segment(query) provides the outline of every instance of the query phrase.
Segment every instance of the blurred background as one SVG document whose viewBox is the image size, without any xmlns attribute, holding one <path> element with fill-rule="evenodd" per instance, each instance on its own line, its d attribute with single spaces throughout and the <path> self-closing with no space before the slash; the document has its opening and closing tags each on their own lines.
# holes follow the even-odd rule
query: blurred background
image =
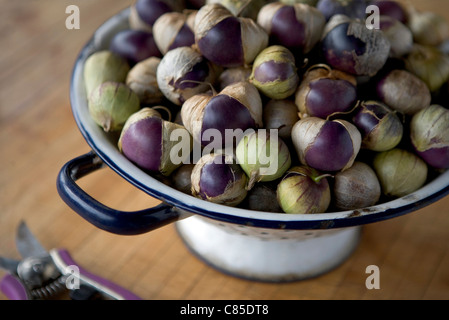
<svg viewBox="0 0 449 320">
<path fill-rule="evenodd" d="M 17 226 L 22 219 L 47 249 L 65 247 L 80 265 L 131 290 L 145 299 L 449 299 L 449 197 L 428 207 L 402 217 L 365 226 L 360 244 L 352 256 L 335 270 L 317 278 L 294 283 L 274 284 L 261 283 L 237 279 L 210 268 L 191 254 L 176 234 L 174 224 L 146 234 L 135 236 L 117 236 L 95 228 L 70 210 L 56 192 L 56 177 L 60 168 L 68 161 L 91 150 L 80 133 L 72 116 L 69 99 L 69 84 L 73 65 L 80 50 L 99 26 L 111 16 L 132 4 L 133 0 L 0 0 L 0 108 L 0 225 L 0 256 L 19 258 L 14 239 Z M 154 206 L 159 202 L 130 185 L 111 170 L 106 168 L 80 180 L 79 184 L 86 192 L 105 204 L 121 210 L 136 210 Z M 445 0 L 410 0 L 402 2 L 413 4 L 419 9 L 435 11 L 449 19 L 449 3 Z M 369 290 L 365 287 L 366 269 L 370 264 L 380 267 L 380 290 Z M 80 29 L 68 30 L 65 25 L 67 6 L 76 4 L 80 10 Z M 6 300 L 5 296 L 0 293 L 0 300 Z M 0 277 L 6 274 L 0 269 Z"/>
</svg>

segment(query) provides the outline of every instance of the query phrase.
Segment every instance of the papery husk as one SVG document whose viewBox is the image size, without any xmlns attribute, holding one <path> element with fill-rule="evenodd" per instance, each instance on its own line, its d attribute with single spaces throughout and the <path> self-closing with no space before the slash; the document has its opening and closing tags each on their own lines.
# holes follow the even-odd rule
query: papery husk
<svg viewBox="0 0 449 320">
<path fill-rule="evenodd" d="M 264 131 L 254 131 L 242 137 L 236 148 L 235 154 L 238 163 L 249 178 L 247 189 L 251 190 L 256 183 L 263 181 L 263 182 L 272 181 L 282 177 L 286 170 L 290 168 L 291 162 L 291 158 L 289 150 L 286 144 L 279 138 L 277 134 L 275 136 L 271 135 L 269 131 L 262 129 Z M 261 163 L 267 160 L 270 163 Z M 271 167 L 276 165 L 275 170 Z"/>
<path fill-rule="evenodd" d="M 128 87 L 124 83 L 112 82 L 108 81 L 103 83 L 94 90 L 89 97 L 88 102 L 88 106 L 89 114 L 96 123 L 102 127 L 105 132 L 116 132 L 121 130 L 129 117 L 140 109 L 140 102 L 138 96 Z"/>
<path fill-rule="evenodd" d="M 384 66 L 389 55 L 391 46 L 389 41 L 383 34 L 381 30 L 368 30 L 365 24 L 358 20 L 355 20 L 341 14 L 336 14 L 329 20 L 324 29 L 321 40 L 323 40 L 327 35 L 330 32 L 336 27 L 342 24 L 348 24 L 347 36 L 352 36 L 366 44 L 365 48 L 365 52 L 354 60 L 356 63 L 354 67 L 355 72 L 357 75 L 372 76 L 376 75 L 379 70 Z M 356 55 L 354 51 L 352 55 Z"/>
<path fill-rule="evenodd" d="M 200 9 L 196 15 L 195 20 L 195 28 L 194 30 L 196 43 L 200 39 L 204 37 L 214 26 L 226 18 L 233 17 L 233 14 L 221 4 L 213 3 L 215 4 L 206 4 Z"/>
<path fill-rule="evenodd" d="M 421 110 L 429 106 L 431 102 L 431 94 L 429 89 L 423 80 L 422 80 L 417 76 L 406 70 L 393 70 L 381 81 L 379 91 L 382 100 L 386 105 L 394 110 L 406 115 L 412 115 Z"/>
<path fill-rule="evenodd" d="M 291 131 L 293 126 L 299 119 L 297 107 L 295 103 L 291 100 L 287 99 L 283 99 L 281 100 L 271 100 L 266 103 L 263 109 L 263 117 L 264 127 L 267 129 L 277 129 L 279 137 L 288 141 L 291 137 Z"/>
<path fill-rule="evenodd" d="M 172 45 L 183 26 L 186 25 L 190 28 L 193 34 L 194 26 L 194 21 L 197 11 L 192 11 L 187 13 L 175 12 L 170 12 L 163 15 L 157 19 L 153 26 L 153 32 L 154 40 L 158 48 L 164 56 L 170 49 L 171 44 Z"/>
<path fill-rule="evenodd" d="M 88 98 L 93 90 L 106 81 L 121 82 L 125 82 L 127 75 L 130 70 L 130 67 L 126 59 L 108 50 L 103 50 L 94 53 L 87 58 L 84 65 L 83 74 L 83 78 Z"/>
<path fill-rule="evenodd" d="M 382 119 L 379 125 L 375 127 L 371 133 L 363 140 L 362 145 L 363 149 L 367 149 L 380 152 L 392 149 L 398 145 L 402 139 L 403 131 L 403 127 L 398 125 L 394 118 L 396 116 L 392 113 L 391 113 Z M 396 134 L 392 137 L 388 136 L 388 132 L 392 132 L 400 131 L 400 133 Z M 385 123 L 389 124 L 389 126 L 381 125 Z"/>
<path fill-rule="evenodd" d="M 118 148 L 121 153 L 122 151 L 122 138 L 124 134 L 129 128 L 130 126 L 139 121 L 143 120 L 147 118 L 156 117 L 163 119 L 162 118 L 161 114 L 156 110 L 148 107 L 145 107 L 129 116 L 122 129 L 120 137 L 118 141 Z"/>
<path fill-rule="evenodd" d="M 255 20 L 259 11 L 266 1 L 264 0 L 249 0 L 251 1 L 245 0 L 206 0 L 206 4 L 217 3 L 222 5 L 228 9 L 233 15 L 241 17 L 246 17 Z"/>
<path fill-rule="evenodd" d="M 144 21 L 139 15 L 136 9 L 135 3 L 130 6 L 129 24 L 131 29 L 140 30 L 151 32 L 154 24 L 152 25 L 149 24 Z M 164 2 L 175 12 L 180 12 L 185 8 L 185 4 L 184 0 L 165 0 L 162 2 Z"/>
<path fill-rule="evenodd" d="M 309 165 L 306 160 L 306 155 L 310 146 L 314 143 L 317 136 L 318 136 L 326 122 L 330 121 L 315 117 L 307 117 L 300 120 L 293 126 L 292 133 L 292 141 L 300 161 L 303 165 Z M 337 122 L 345 127 L 351 139 L 353 152 L 347 163 L 338 171 L 343 171 L 351 167 L 360 151 L 362 138 L 360 133 L 355 126 L 346 120 L 337 119 L 331 121 Z M 332 159 L 328 160 L 332 162 Z"/>
<path fill-rule="evenodd" d="M 308 117 L 298 121 L 293 127 L 291 136 L 293 144 L 297 152 L 299 159 L 302 164 L 306 164 L 305 156 L 309 144 L 313 142 L 315 137 L 318 135 L 321 129 L 325 122 L 325 120 L 319 118 L 313 117 Z"/>
<path fill-rule="evenodd" d="M 187 99 L 196 94 L 205 92 L 210 88 L 210 84 L 214 83 L 218 75 L 218 69 L 197 51 L 189 47 L 180 47 L 169 51 L 165 56 L 164 56 L 159 64 L 157 71 L 157 81 L 159 88 L 166 98 L 177 105 L 182 105 Z M 209 73 L 204 81 L 193 87 L 182 88 L 176 88 L 173 84 L 178 82 L 183 77 L 192 70 L 194 66 L 204 60 L 206 60 L 208 65 Z"/>
<path fill-rule="evenodd" d="M 340 70 L 331 68 L 329 65 L 323 64 L 317 64 L 310 67 L 307 71 L 305 76 L 307 80 L 312 79 L 323 78 L 321 77 L 341 80 L 345 80 L 351 83 L 352 85 L 357 86 L 357 78 L 354 76 Z"/>
<path fill-rule="evenodd" d="M 141 30 L 149 32 L 152 32 L 152 26 L 144 22 L 140 17 L 136 9 L 135 5 L 131 5 L 130 7 L 129 22 L 130 28 L 134 30 Z"/>
<path fill-rule="evenodd" d="M 293 6 L 295 12 L 296 20 L 303 23 L 305 28 L 305 36 L 306 42 L 303 48 L 303 53 L 306 54 L 310 52 L 320 40 L 326 21 L 324 15 L 316 8 L 310 5 L 296 2 L 294 3 L 288 4 L 278 1 L 265 5 L 259 12 L 257 19 L 257 22 L 269 35 L 272 27 L 272 19 L 278 10 L 286 6 Z"/>
<path fill-rule="evenodd" d="M 227 95 L 235 99 L 245 106 L 258 127 L 263 127 L 263 122 L 262 115 L 263 109 L 260 95 L 255 87 L 248 82 L 244 81 L 235 83 L 225 87 L 218 95 Z M 202 121 L 204 114 L 204 110 L 209 102 L 216 94 L 198 94 L 190 98 L 182 105 L 181 112 L 181 116 L 182 122 L 186 128 L 192 135 L 195 142 L 201 143 L 202 127 Z"/>
<path fill-rule="evenodd" d="M 415 154 L 405 150 L 397 148 L 380 153 L 375 156 L 373 163 L 374 169 L 378 177 L 381 184 L 383 194 L 384 194 L 390 197 L 402 197 L 408 195 L 422 187 L 427 180 L 428 168 L 426 163 L 419 157 Z"/>
<path fill-rule="evenodd" d="M 329 66 L 325 64 L 318 64 L 310 67 L 304 75 L 295 93 L 295 103 L 298 108 L 301 119 L 309 116 L 308 111 L 306 104 L 306 100 L 310 90 L 309 84 L 320 79 L 344 80 L 347 81 L 356 87 L 357 85 L 357 80 L 355 76 L 339 70 L 333 69 Z"/>
<path fill-rule="evenodd" d="M 368 164 L 358 161 L 356 161 L 350 168 L 342 172 L 337 173 L 334 178 L 333 194 L 332 200 L 336 208 L 342 210 L 353 210 L 368 207 L 374 205 L 379 201 L 381 194 L 381 188 L 380 183 L 375 172 Z"/>
<path fill-rule="evenodd" d="M 162 121 L 162 156 L 159 171 L 165 176 L 170 176 L 175 169 L 188 162 L 193 147 L 192 138 L 189 132 L 184 126 L 168 121 Z M 181 155 L 173 153 L 177 151 L 182 153 Z M 176 131 L 176 136 L 171 135 Z M 177 137 L 180 140 L 175 140 Z M 178 161 L 174 161 L 175 158 Z"/>
<path fill-rule="evenodd" d="M 366 43 L 366 52 L 362 55 L 358 57 L 355 69 L 359 75 L 363 75 L 374 76 L 384 65 L 389 55 L 391 47 L 389 40 L 384 36 L 382 31 L 374 29 L 367 31 L 365 24 L 357 21 L 349 24 L 348 32 L 348 36 L 353 36 Z M 384 58 L 377 58 L 379 57 L 386 57 Z"/>
<path fill-rule="evenodd" d="M 204 113 L 204 110 L 210 100 L 213 96 L 209 94 L 198 94 L 193 96 L 184 102 L 180 111 L 182 122 L 185 127 L 191 134 L 195 142 L 201 145 L 202 125 L 202 121 Z"/>
<path fill-rule="evenodd" d="M 449 24 L 444 17 L 434 12 L 427 11 L 423 12 L 420 12 L 416 10 L 411 10 L 409 14 L 408 25 L 409 28 L 413 34 L 414 40 L 416 42 L 423 45 L 436 46 L 440 45 L 443 41 L 449 39 Z"/>
<path fill-rule="evenodd" d="M 367 134 L 363 137 L 362 144 L 362 148 L 379 152 L 386 151 L 394 148 L 401 142 L 403 135 L 403 125 L 397 114 L 386 105 L 376 101 L 364 101 L 360 103 L 360 108 L 364 109 L 362 112 L 369 114 L 377 119 L 378 121 L 377 125 Z M 375 112 L 367 109 L 365 105 L 376 104 L 383 108 L 388 113 L 380 119 L 376 116 Z"/>
<path fill-rule="evenodd" d="M 241 31 L 241 40 L 243 51 L 243 55 L 244 65 L 248 65 L 252 63 L 259 52 L 268 45 L 268 35 L 253 19 L 241 17 L 239 18 Z M 209 31 L 220 22 L 230 17 L 235 17 L 232 13 L 221 4 L 214 3 L 212 4 L 207 4 L 200 9 L 196 15 L 195 20 L 195 38 L 196 44 L 201 39 L 206 36 Z"/>
<path fill-rule="evenodd" d="M 142 104 L 153 104 L 160 103 L 164 96 L 160 90 L 158 86 L 157 81 L 156 71 L 161 59 L 157 57 L 151 57 L 137 63 L 129 72 L 126 79 L 126 84 L 138 95 L 139 99 Z"/>
<path fill-rule="evenodd" d="M 271 22 L 273 17 L 278 10 L 283 7 L 287 5 L 279 1 L 274 1 L 276 2 L 269 3 L 262 7 L 257 17 L 257 23 L 269 34 L 270 34 L 272 26 Z"/>
<path fill-rule="evenodd" d="M 263 127 L 263 116 L 262 118 L 263 111 L 262 100 L 260 95 L 256 87 L 247 81 L 243 81 L 234 83 L 224 88 L 219 94 L 225 94 L 237 100 L 245 106 L 246 106 L 251 116 L 255 122 L 257 127 Z"/>
<path fill-rule="evenodd" d="M 292 5 L 296 3 L 302 3 L 307 4 L 312 6 L 316 6 L 318 2 L 318 0 L 280 0 L 280 2 L 287 4 Z"/>
<path fill-rule="evenodd" d="M 278 202 L 284 212 L 290 214 L 308 214 L 325 213 L 330 205 L 331 199 L 331 191 L 326 177 L 316 170 L 307 166 L 295 166 L 288 170 L 286 174 L 277 187 L 277 196 Z"/>
<path fill-rule="evenodd" d="M 186 163 L 173 172 L 174 173 L 170 176 L 173 187 L 179 191 L 191 195 L 191 174 L 194 167 L 194 163 Z"/>
<path fill-rule="evenodd" d="M 195 27 L 195 22 L 196 16 L 198 12 L 198 10 L 190 10 L 189 12 L 188 10 L 186 24 L 194 33 Z"/>
<path fill-rule="evenodd" d="M 415 44 L 410 54 L 404 58 L 406 69 L 417 76 L 426 83 L 431 92 L 435 92 L 445 83 L 449 80 L 449 56 L 444 54 L 437 48 L 430 46 Z"/>
<path fill-rule="evenodd" d="M 165 176 L 170 176 L 172 172 L 183 164 L 188 162 L 191 151 L 193 147 L 191 135 L 184 126 L 169 121 L 161 120 L 162 129 L 161 142 L 162 154 L 158 171 Z M 122 130 L 118 143 L 118 147 L 121 153 L 122 151 L 122 139 L 129 127 L 140 121 L 154 117 L 162 119 L 161 115 L 157 110 L 153 109 L 160 106 L 156 106 L 152 108 L 148 107 L 143 108 L 129 117 Z M 183 156 L 172 154 L 177 151 L 181 151 Z M 176 135 L 171 136 L 177 129 Z M 174 159 L 179 160 L 175 162 Z"/>
<path fill-rule="evenodd" d="M 406 55 L 412 50 L 414 41 L 412 33 L 408 27 L 398 20 L 388 16 L 380 16 L 380 23 L 389 23 L 393 26 L 386 28 L 382 28 L 383 33 L 389 41 L 391 46 L 390 51 L 390 57 L 396 58 L 400 58 Z"/>
<path fill-rule="evenodd" d="M 253 20 L 249 18 L 240 18 L 241 26 L 242 42 L 244 57 L 244 62 L 246 66 L 250 65 L 261 51 L 268 46 L 269 40 L 268 34 Z"/>
<path fill-rule="evenodd" d="M 413 116 L 410 126 L 411 140 L 414 146 L 418 151 L 423 152 L 431 149 L 444 148 L 449 147 L 449 110 L 439 105 L 432 105 L 425 109 L 424 109 Z"/>
<path fill-rule="evenodd" d="M 270 184 L 266 183 L 258 183 L 250 190 L 249 190 L 247 195 L 240 207 L 251 210 L 257 211 L 279 213 L 284 213 L 278 203 L 275 186 L 271 186 Z"/>
<path fill-rule="evenodd" d="M 218 82 L 219 87 L 221 91 L 222 90 L 227 86 L 237 82 L 248 81 L 249 78 L 251 74 L 251 70 L 249 67 L 245 67 L 241 66 L 241 67 L 228 68 L 223 71 L 220 75 L 217 82 Z"/>
<path fill-rule="evenodd" d="M 326 21 L 324 15 L 316 8 L 306 4 L 300 3 L 294 5 L 296 15 L 298 21 L 304 21 L 306 28 L 306 38 L 307 40 L 302 53 L 306 54 L 310 52 L 320 40 Z"/>
<path fill-rule="evenodd" d="M 169 48 L 172 44 L 181 29 L 187 21 L 187 16 L 185 13 L 175 12 L 170 12 L 163 15 L 157 19 L 153 26 L 153 32 L 154 40 L 158 48 L 164 56 L 169 50 Z"/>
<path fill-rule="evenodd" d="M 340 24 L 349 23 L 353 20 L 351 18 L 345 15 L 341 14 L 335 14 L 328 22 L 325 26 L 323 32 L 321 39 L 322 40 L 326 37 L 329 32 Z"/>
<path fill-rule="evenodd" d="M 263 94 L 272 99 L 285 99 L 292 95 L 296 90 L 299 84 L 300 80 L 298 75 L 294 55 L 286 48 L 279 45 L 273 45 L 262 50 L 257 56 L 254 62 L 251 75 L 249 81 L 257 87 Z M 263 64 L 272 61 L 278 63 L 285 63 L 290 65 L 293 71 L 289 78 L 282 80 L 277 78 L 275 81 L 263 82 L 258 81 L 255 77 L 255 73 L 258 67 Z"/>
<path fill-rule="evenodd" d="M 236 206 L 244 200 L 247 194 L 246 186 L 247 184 L 247 179 L 245 174 L 241 172 L 241 179 L 230 181 L 225 190 L 221 195 L 214 197 L 208 197 L 204 200 L 220 204 L 224 204 L 230 206 Z M 213 162 L 217 156 L 221 157 L 222 154 L 217 154 L 213 153 L 203 155 L 198 161 L 192 171 L 191 179 L 192 189 L 192 195 L 202 199 L 200 195 L 200 190 L 201 170 L 205 164 Z M 225 155 L 225 161 L 231 168 L 234 172 L 241 171 L 241 168 L 236 164 L 232 156 L 228 155 Z"/>
<path fill-rule="evenodd" d="M 362 138 L 359 130 L 351 123 L 345 120 L 338 119 L 334 120 L 332 120 L 339 123 L 345 127 L 349 134 L 351 138 L 353 147 L 353 154 L 346 166 L 341 169 L 341 171 L 344 171 L 352 166 L 357 156 L 360 151 L 362 140 Z"/>
</svg>

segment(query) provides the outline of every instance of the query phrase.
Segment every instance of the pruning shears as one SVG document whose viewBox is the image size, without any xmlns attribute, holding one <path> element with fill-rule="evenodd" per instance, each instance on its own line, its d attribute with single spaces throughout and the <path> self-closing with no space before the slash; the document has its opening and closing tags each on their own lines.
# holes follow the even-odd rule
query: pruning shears
<svg viewBox="0 0 449 320">
<path fill-rule="evenodd" d="M 0 257 L 0 267 L 8 272 L 0 281 L 0 290 L 11 300 L 38 300 L 64 298 L 68 296 L 74 300 L 88 300 L 92 299 L 113 300 L 141 300 L 138 296 L 116 284 L 99 276 L 93 274 L 84 269 L 74 261 L 66 249 L 53 249 L 49 251 L 45 250 L 28 228 L 25 223 L 21 222 L 18 227 L 16 239 L 16 246 L 23 259 L 18 260 Z"/>
</svg>

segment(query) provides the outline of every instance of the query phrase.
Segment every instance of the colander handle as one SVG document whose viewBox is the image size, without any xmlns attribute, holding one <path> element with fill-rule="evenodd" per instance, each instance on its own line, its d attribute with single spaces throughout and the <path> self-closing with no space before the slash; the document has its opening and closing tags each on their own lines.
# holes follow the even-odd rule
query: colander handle
<svg viewBox="0 0 449 320">
<path fill-rule="evenodd" d="M 112 233 L 124 235 L 134 235 L 148 232 L 173 222 L 180 218 L 179 212 L 173 207 L 163 203 L 152 208 L 131 212 L 126 212 L 113 209 L 108 207 L 94 199 L 84 191 L 76 184 L 76 180 L 105 166 L 102 161 L 93 151 L 86 154 L 73 159 L 66 163 L 61 169 L 57 178 L 57 189 L 60 196 L 65 203 L 73 210 L 87 221 L 99 228 Z"/>
</svg>

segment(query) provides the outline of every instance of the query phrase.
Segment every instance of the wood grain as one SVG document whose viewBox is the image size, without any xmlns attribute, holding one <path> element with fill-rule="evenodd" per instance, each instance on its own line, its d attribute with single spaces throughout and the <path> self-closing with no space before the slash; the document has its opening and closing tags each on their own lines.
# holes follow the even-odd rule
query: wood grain
<svg viewBox="0 0 449 320">
<path fill-rule="evenodd" d="M 132 0 L 82 0 L 78 1 L 58 0 L 20 1 L 0 0 L 0 71 L 0 144 L 2 152 L 0 159 L 0 256 L 19 258 L 14 241 L 15 232 L 19 221 L 24 220 L 46 248 L 64 247 L 68 249 L 76 260 L 87 269 L 120 284 L 146 299 L 355 299 L 449 299 L 449 197 L 445 198 L 425 208 L 402 217 L 365 226 L 360 244 L 352 256 L 338 268 L 322 276 L 305 281 L 282 284 L 260 283 L 233 278 L 209 267 L 192 255 L 183 244 L 172 225 L 138 236 L 117 236 L 97 229 L 79 217 L 66 206 L 57 194 L 55 181 L 58 171 L 68 160 L 90 151 L 72 117 L 69 100 L 69 85 L 72 67 L 79 51 L 97 27 L 109 17 L 131 4 Z M 96 199 L 117 209 L 134 210 L 153 206 L 159 202 L 133 187 L 107 168 L 80 180 L 79 184 Z M 69 30 L 65 28 L 66 6 L 77 3 L 81 13 L 81 29 Z M 365 270 L 368 265 L 378 265 L 381 273 L 380 290 L 368 290 L 365 285 L 366 275 Z M 411 1 L 420 9 L 428 9 L 444 14 L 449 19 L 449 4 L 442 0 L 426 1 Z M 7 299 L 0 294 L 1 301 Z"/>
</svg>

